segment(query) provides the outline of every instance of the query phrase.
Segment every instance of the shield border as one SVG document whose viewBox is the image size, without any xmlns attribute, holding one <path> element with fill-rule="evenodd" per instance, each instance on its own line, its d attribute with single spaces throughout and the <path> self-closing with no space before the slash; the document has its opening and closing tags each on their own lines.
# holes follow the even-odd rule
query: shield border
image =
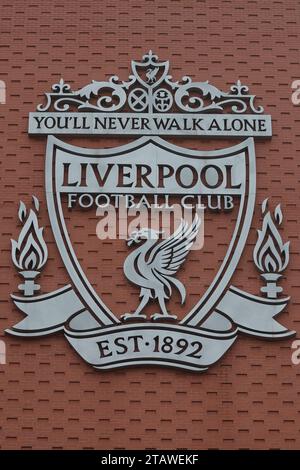
<svg viewBox="0 0 300 470">
<path fill-rule="evenodd" d="M 246 190 L 242 196 L 236 225 L 227 251 L 224 259 L 210 286 L 195 306 L 178 324 L 189 326 L 196 326 L 205 321 L 212 312 L 224 294 L 244 249 L 251 225 L 254 210 L 256 182 L 254 139 L 249 138 L 238 144 L 228 148 L 210 151 L 196 150 L 190 150 L 167 142 L 159 137 L 147 136 L 142 137 L 128 144 L 108 149 L 91 149 L 74 146 L 64 142 L 51 135 L 47 139 L 45 182 L 46 198 L 50 222 L 55 240 L 64 264 L 76 289 L 77 294 L 89 311 L 102 326 L 111 326 L 122 323 L 109 309 L 94 290 L 83 271 L 72 246 L 63 216 L 62 206 L 55 190 L 55 167 L 56 149 L 62 149 L 78 155 L 86 155 L 111 156 L 124 153 L 134 149 L 140 148 L 151 142 L 155 145 L 182 156 L 198 157 L 202 154 L 207 158 L 225 157 L 245 150 L 246 158 Z"/>
</svg>

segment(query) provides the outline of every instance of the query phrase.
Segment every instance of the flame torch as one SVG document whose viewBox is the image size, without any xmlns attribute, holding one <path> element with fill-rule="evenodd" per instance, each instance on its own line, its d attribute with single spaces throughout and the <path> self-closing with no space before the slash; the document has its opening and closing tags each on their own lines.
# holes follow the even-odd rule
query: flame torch
<svg viewBox="0 0 300 470">
<path fill-rule="evenodd" d="M 278 227 L 283 222 L 283 217 L 280 205 L 277 205 L 274 212 L 274 221 L 269 209 L 267 211 L 268 199 L 265 199 L 262 204 L 262 208 L 263 220 L 262 229 L 258 231 L 258 238 L 254 249 L 253 256 L 255 264 L 261 273 L 261 277 L 265 280 L 266 285 L 259 290 L 269 298 L 277 298 L 278 294 L 282 292 L 282 287 L 276 285 L 281 277 L 284 270 L 287 266 L 289 261 L 289 242 L 283 243 L 281 236 L 276 226 L 277 223 Z"/>
<path fill-rule="evenodd" d="M 24 283 L 19 285 L 18 288 L 24 292 L 24 296 L 33 296 L 35 292 L 40 289 L 40 285 L 36 284 L 35 281 L 36 277 L 40 274 L 40 271 L 46 262 L 48 257 L 48 252 L 46 244 L 43 237 L 43 228 L 40 228 L 38 224 L 37 214 L 39 211 L 39 200 L 33 195 L 34 210 L 31 208 L 28 214 L 25 204 L 21 201 L 18 213 L 19 218 L 23 226 L 20 233 L 17 241 L 11 239 L 12 247 L 12 259 L 15 266 L 19 271 L 19 273 L 24 279 Z"/>
</svg>

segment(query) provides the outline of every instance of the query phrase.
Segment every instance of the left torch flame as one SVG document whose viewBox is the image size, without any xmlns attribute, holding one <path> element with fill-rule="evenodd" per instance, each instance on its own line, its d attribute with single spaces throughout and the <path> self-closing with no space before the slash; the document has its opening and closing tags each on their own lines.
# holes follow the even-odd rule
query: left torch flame
<svg viewBox="0 0 300 470">
<path fill-rule="evenodd" d="M 26 283 L 18 287 L 23 290 L 25 295 L 33 295 L 34 291 L 39 289 L 38 285 L 34 284 L 33 280 L 39 273 L 39 272 L 46 262 L 48 257 L 48 252 L 46 244 L 43 237 L 43 228 L 39 227 L 36 213 L 38 212 L 39 206 L 37 198 L 33 198 L 36 212 L 32 209 L 31 208 L 28 215 L 26 218 L 27 212 L 26 207 L 23 202 L 20 203 L 19 216 L 23 226 L 17 241 L 15 240 L 11 240 L 12 246 L 12 259 L 14 264 L 24 278 Z"/>
</svg>

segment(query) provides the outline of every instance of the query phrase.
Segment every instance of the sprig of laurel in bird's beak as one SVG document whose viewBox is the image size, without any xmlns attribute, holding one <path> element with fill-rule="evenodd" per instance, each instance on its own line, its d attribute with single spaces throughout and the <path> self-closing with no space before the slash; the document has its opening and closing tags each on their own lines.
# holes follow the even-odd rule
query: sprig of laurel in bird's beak
<svg viewBox="0 0 300 470">
<path fill-rule="evenodd" d="M 139 243 L 141 240 L 139 238 L 138 232 L 137 231 L 133 231 L 130 236 L 126 241 L 127 241 L 127 245 L 130 246 L 134 243 L 132 242 Z"/>
<path fill-rule="evenodd" d="M 128 246 L 130 246 L 134 243 L 132 242 L 139 243 L 140 243 L 144 237 L 140 237 L 140 232 L 138 231 L 133 231 L 130 236 L 126 241 Z M 156 230 L 155 232 L 158 234 L 163 234 L 166 233 L 162 230 Z"/>
</svg>

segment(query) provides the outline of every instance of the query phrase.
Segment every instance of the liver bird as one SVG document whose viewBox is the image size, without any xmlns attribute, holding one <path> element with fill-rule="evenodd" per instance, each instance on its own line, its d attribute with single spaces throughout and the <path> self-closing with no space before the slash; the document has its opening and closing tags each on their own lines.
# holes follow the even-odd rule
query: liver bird
<svg viewBox="0 0 300 470">
<path fill-rule="evenodd" d="M 154 67 L 156 68 L 149 68 L 146 73 L 147 81 L 147 83 L 151 84 L 155 83 L 156 79 L 156 76 L 159 70 L 159 67 Z"/>
<path fill-rule="evenodd" d="M 141 230 L 133 232 L 127 242 L 130 247 L 133 243 L 138 244 L 144 240 L 144 243 L 129 254 L 124 263 L 124 273 L 128 280 L 140 287 L 140 296 L 141 300 L 135 312 L 131 314 L 127 313 L 122 316 L 123 320 L 134 319 L 139 319 L 148 318 L 142 312 L 149 301 L 157 299 L 161 312 L 151 316 L 152 320 L 163 319 L 176 319 L 177 315 L 172 315 L 168 313 L 165 303 L 172 295 L 172 287 L 176 287 L 181 296 L 181 303 L 184 304 L 186 293 L 184 285 L 177 279 L 173 277 L 184 262 L 194 242 L 198 232 L 200 224 L 200 220 L 197 214 L 189 227 L 188 223 L 182 220 L 177 230 L 167 239 L 157 243 L 161 232 L 148 228 L 142 228 Z"/>
</svg>

